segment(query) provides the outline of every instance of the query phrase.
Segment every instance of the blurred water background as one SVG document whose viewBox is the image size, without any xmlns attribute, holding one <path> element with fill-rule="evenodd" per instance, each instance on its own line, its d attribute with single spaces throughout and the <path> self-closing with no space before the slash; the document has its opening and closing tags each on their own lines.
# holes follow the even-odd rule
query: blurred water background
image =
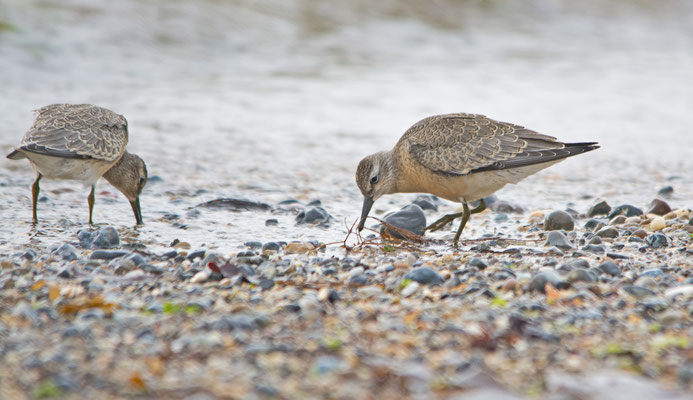
<svg viewBox="0 0 693 400">
<path fill-rule="evenodd" d="M 531 209 L 573 207 L 583 212 L 599 196 L 613 204 L 629 202 L 644 208 L 660 186 L 674 185 L 673 207 L 691 204 L 693 134 L 693 1 L 608 0 L 434 1 L 296 0 L 242 1 L 123 0 L 110 2 L 86 0 L 1 0 L 0 5 L 0 151 L 9 152 L 33 121 L 32 110 L 51 103 L 94 103 L 127 116 L 130 129 L 130 151 L 140 154 L 148 163 L 150 174 L 164 179 L 147 186 L 141 200 L 146 225 L 133 234 L 152 246 L 165 246 L 174 238 L 222 250 L 235 250 L 246 240 L 343 239 L 345 219 L 351 222 L 359 215 L 361 198 L 352 176 L 362 156 L 391 147 L 408 127 L 425 116 L 451 112 L 472 112 L 519 124 L 567 141 L 600 141 L 603 149 L 564 162 L 498 193 L 499 197 Z M 39 205 L 40 235 L 30 229 L 30 185 L 35 176 L 27 164 L 0 159 L 0 242 L 6 250 L 73 239 L 87 219 L 86 190 L 68 182 L 42 182 L 44 201 Z M 336 220 L 328 229 L 296 227 L 292 215 L 248 212 L 242 214 L 205 210 L 197 217 L 188 216 L 193 205 L 220 197 L 239 197 L 271 203 L 292 198 L 305 202 L 318 198 Z M 125 199 L 105 182 L 99 182 L 94 221 L 131 227 L 133 217 Z M 379 211 L 406 204 L 414 195 L 396 195 L 375 204 Z M 265 218 L 279 218 L 279 226 L 265 227 Z M 471 221 L 470 238 L 481 234 Z"/>
</svg>

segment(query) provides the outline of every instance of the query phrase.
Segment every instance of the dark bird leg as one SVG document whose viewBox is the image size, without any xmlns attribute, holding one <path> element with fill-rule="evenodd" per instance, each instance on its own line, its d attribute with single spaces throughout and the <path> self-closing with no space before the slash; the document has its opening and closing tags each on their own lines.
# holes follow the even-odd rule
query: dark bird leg
<svg viewBox="0 0 693 400">
<path fill-rule="evenodd" d="M 425 230 L 436 231 L 441 229 L 453 221 L 453 220 L 464 216 L 464 211 L 459 213 L 449 214 L 444 216 L 438 220 L 429 225 Z M 483 212 L 486 208 L 486 204 L 484 199 L 480 199 L 477 207 L 476 207 L 468 212 L 472 214 Z"/>
<path fill-rule="evenodd" d="M 88 197 L 89 213 L 89 225 L 93 225 L 92 214 L 93 216 L 93 209 L 95 201 L 95 193 L 94 195 L 95 189 L 95 185 L 92 185 L 91 190 L 91 191 Z"/>
<path fill-rule="evenodd" d="M 32 186 L 32 196 L 33 218 L 33 224 L 37 224 L 38 223 L 37 212 L 37 203 L 40 189 L 39 184 L 39 182 L 42 177 L 43 176 L 39 173 L 36 178 Z"/>
<path fill-rule="evenodd" d="M 484 200 L 485 199 L 481 199 L 478 206 L 471 210 L 469 210 L 466 200 L 463 204 L 464 211 L 463 213 L 462 220 L 454 238 L 453 245 L 457 246 L 460 237 L 463 230 L 471 215 L 472 214 L 483 212 L 486 208 L 486 204 Z"/>
</svg>

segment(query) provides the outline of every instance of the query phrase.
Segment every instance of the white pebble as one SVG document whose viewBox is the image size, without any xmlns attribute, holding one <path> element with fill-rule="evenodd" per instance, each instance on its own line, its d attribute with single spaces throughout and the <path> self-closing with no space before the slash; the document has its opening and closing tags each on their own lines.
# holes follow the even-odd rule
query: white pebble
<svg viewBox="0 0 693 400">
<path fill-rule="evenodd" d="M 402 297 L 408 297 L 413 294 L 419 289 L 420 285 L 416 282 L 410 282 L 402 291 L 401 293 Z"/>
<path fill-rule="evenodd" d="M 208 269 L 204 269 L 193 276 L 190 281 L 192 283 L 201 283 L 206 282 L 210 275 L 210 273 Z"/>
</svg>

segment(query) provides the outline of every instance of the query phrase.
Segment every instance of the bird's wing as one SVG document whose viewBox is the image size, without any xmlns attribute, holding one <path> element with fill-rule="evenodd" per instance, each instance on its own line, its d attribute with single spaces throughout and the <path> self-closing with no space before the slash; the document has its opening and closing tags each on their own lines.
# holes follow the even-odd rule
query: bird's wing
<svg viewBox="0 0 693 400">
<path fill-rule="evenodd" d="M 115 161 L 124 153 L 128 140 L 127 122 L 124 117 L 109 110 L 91 105 L 79 105 L 55 104 L 36 110 L 37 118 L 32 126 L 22 139 L 20 149 L 31 152 L 53 156 L 68 158 L 92 158 L 110 161 Z"/>
<path fill-rule="evenodd" d="M 482 115 L 468 114 L 449 114 L 426 118 L 410 128 L 401 139 L 407 142 L 409 151 L 412 158 L 427 168 L 437 172 L 454 175 L 463 175 L 475 172 L 513 168 L 553 161 L 590 150 L 584 149 L 578 152 L 566 150 L 566 144 L 558 141 L 553 137 L 541 134 L 518 125 L 492 120 Z M 590 143 L 581 145 L 594 145 Z"/>
</svg>

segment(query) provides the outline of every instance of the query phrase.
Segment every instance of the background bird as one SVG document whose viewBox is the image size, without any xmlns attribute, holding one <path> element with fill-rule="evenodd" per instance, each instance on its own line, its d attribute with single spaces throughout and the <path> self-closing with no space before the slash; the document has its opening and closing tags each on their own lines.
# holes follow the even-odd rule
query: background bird
<svg viewBox="0 0 693 400">
<path fill-rule="evenodd" d="M 486 206 L 483 199 L 510 183 L 515 183 L 566 158 L 600 148 L 596 142 L 564 143 L 553 137 L 535 132 L 518 125 L 493 120 L 482 115 L 459 113 L 428 117 L 416 123 L 406 131 L 392 150 L 372 154 L 360 161 L 356 173 L 356 182 L 364 198 L 361 218 L 358 229 L 362 230 L 369 212 L 375 200 L 385 194 L 404 192 L 416 192 L 429 193 L 448 200 L 462 203 L 463 212 L 447 215 L 425 228 L 432 231 L 439 230 L 458 217 L 463 218 L 452 242 L 456 244 L 471 214 L 483 211 Z M 481 199 L 479 206 L 471 211 L 467 203 Z"/>
<path fill-rule="evenodd" d="M 89 213 L 89 224 L 93 223 L 92 217 L 93 213 L 95 182 L 102 176 L 127 197 L 131 205 L 137 224 L 143 224 L 139 196 L 147 181 L 147 170 L 144 162 L 139 156 L 126 152 L 128 137 L 127 122 L 124 117 L 107 109 L 92 105 L 53 104 L 36 110 L 37 117 L 32 126 L 24 136 L 18 148 L 6 156 L 14 160 L 27 158 L 36 173 L 36 179 L 32 186 L 33 223 L 37 223 L 37 205 L 40 178 L 77 180 L 83 182 L 85 186 L 91 186 L 91 191 L 88 197 Z"/>
</svg>

